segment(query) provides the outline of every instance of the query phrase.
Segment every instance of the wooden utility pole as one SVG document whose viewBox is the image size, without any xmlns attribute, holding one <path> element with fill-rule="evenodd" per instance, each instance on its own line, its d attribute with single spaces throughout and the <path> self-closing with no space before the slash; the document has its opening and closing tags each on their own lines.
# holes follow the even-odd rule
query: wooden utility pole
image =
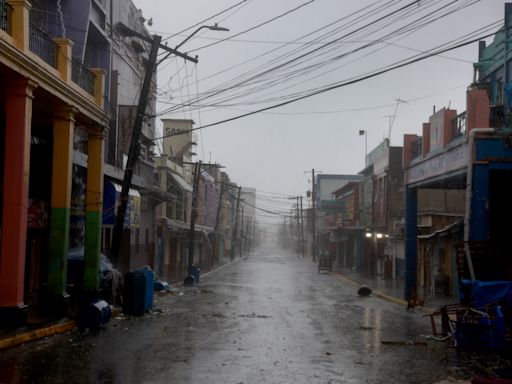
<svg viewBox="0 0 512 384">
<path fill-rule="evenodd" d="M 118 33 L 124 36 L 134 36 L 150 43 L 151 47 L 146 67 L 132 132 L 130 139 L 130 144 L 120 197 L 119 196 L 120 204 L 116 214 L 112 237 L 111 250 L 112 262 L 119 263 L 119 254 L 121 246 L 128 200 L 129 191 L 131 184 L 134 168 L 140 152 L 140 138 L 143 121 L 148 103 L 153 74 L 156 70 L 158 49 L 161 48 L 173 54 L 195 63 L 198 62 L 197 58 L 193 58 L 176 50 L 161 44 L 161 36 L 155 35 L 149 37 L 131 29 L 121 23 L 117 23 L 115 27 Z"/>
<path fill-rule="evenodd" d="M 197 215 L 198 190 L 201 168 L 201 161 L 200 161 L 194 165 L 195 167 L 193 185 L 192 199 L 191 216 L 189 235 L 188 258 L 188 272 L 191 273 L 193 265 L 194 255 L 195 228 L 195 223 Z"/>
<path fill-rule="evenodd" d="M 238 187 L 238 194 L 236 207 L 235 218 L 235 223 L 232 238 L 231 256 L 231 260 L 235 259 L 234 258 L 234 254 L 236 249 L 237 241 L 236 242 L 237 237 L 238 217 L 240 201 L 241 193 L 241 187 Z"/>
<path fill-rule="evenodd" d="M 304 259 L 305 255 L 304 238 L 304 231 L 303 212 L 303 198 L 304 197 L 300 196 L 300 223 L 301 229 L 300 227 L 301 233 L 301 246 L 302 256 Z"/>
<path fill-rule="evenodd" d="M 119 262 L 119 253 L 121 245 L 128 200 L 129 191 L 131 184 L 134 168 L 140 152 L 140 138 L 143 121 L 148 102 L 151 83 L 156 64 L 157 55 L 161 40 L 160 36 L 156 35 L 152 37 L 150 53 L 142 86 L 133 127 L 127 161 L 123 180 L 121 193 L 119 198 L 120 202 L 115 219 L 111 249 L 111 255 L 114 263 Z"/>
<path fill-rule="evenodd" d="M 313 261 L 316 261 L 317 253 L 318 252 L 317 245 L 316 224 L 316 215 L 315 188 L 315 171 L 316 170 L 312 169 L 312 211 L 313 243 L 313 252 L 312 257 Z"/>
</svg>

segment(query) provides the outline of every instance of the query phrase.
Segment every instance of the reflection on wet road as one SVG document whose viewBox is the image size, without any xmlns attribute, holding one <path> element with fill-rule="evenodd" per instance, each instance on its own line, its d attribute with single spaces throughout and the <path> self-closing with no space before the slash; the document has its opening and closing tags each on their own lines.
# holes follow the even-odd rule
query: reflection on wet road
<svg viewBox="0 0 512 384">
<path fill-rule="evenodd" d="M 279 250 L 264 248 L 217 270 L 202 279 L 200 284 L 190 288 L 180 288 L 169 293 L 155 296 L 155 311 L 140 318 L 122 316 L 110 322 L 108 328 L 94 334 L 82 334 L 75 332 L 1 352 L 0 358 L 0 383 L 143 383 L 433 383 L 450 378 L 468 379 L 478 374 L 511 372 L 509 360 L 495 355 L 480 356 L 459 353 L 447 344 L 432 341 L 408 345 L 406 341 L 427 341 L 420 336 L 430 334 L 430 322 L 419 313 L 406 312 L 404 308 L 374 297 L 362 298 L 356 295 L 356 289 L 327 274 L 318 274 L 315 263 Z"/>
</svg>

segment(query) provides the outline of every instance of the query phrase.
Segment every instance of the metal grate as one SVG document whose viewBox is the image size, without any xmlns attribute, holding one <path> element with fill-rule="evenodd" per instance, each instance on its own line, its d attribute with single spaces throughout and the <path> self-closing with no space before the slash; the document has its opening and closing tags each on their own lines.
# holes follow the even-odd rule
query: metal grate
<svg viewBox="0 0 512 384">
<path fill-rule="evenodd" d="M 55 68 L 56 66 L 56 53 L 57 51 L 56 44 L 50 36 L 35 24 L 31 22 L 30 25 L 30 37 L 29 46 L 31 51 L 41 58 L 50 65 Z"/>
</svg>

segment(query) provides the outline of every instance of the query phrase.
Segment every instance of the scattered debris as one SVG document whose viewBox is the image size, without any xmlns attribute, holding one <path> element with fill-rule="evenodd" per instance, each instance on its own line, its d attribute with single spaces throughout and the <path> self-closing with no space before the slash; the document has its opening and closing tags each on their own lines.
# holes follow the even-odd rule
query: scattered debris
<svg viewBox="0 0 512 384">
<path fill-rule="evenodd" d="M 193 286 L 196 282 L 196 278 L 192 275 L 188 275 L 184 280 L 183 282 L 184 286 Z"/>
<path fill-rule="evenodd" d="M 437 384 L 469 384 L 472 382 L 464 380 L 459 380 L 452 377 L 448 377 L 447 379 L 442 379 L 444 380 L 434 383 Z"/>
<path fill-rule="evenodd" d="M 372 290 L 366 285 L 362 285 L 358 290 L 357 292 L 359 296 L 368 297 L 372 292 Z"/>
<path fill-rule="evenodd" d="M 157 293 L 158 292 L 162 291 L 169 292 L 171 289 L 168 283 L 164 281 L 155 281 L 154 284 L 154 289 Z"/>
<path fill-rule="evenodd" d="M 381 344 L 386 345 L 409 346 L 426 346 L 428 345 L 427 342 L 423 341 L 418 341 L 408 340 L 406 341 L 381 341 Z"/>
<path fill-rule="evenodd" d="M 273 316 L 264 315 L 260 315 L 253 313 L 252 314 L 248 314 L 238 315 L 238 317 L 245 318 L 270 318 Z"/>
</svg>

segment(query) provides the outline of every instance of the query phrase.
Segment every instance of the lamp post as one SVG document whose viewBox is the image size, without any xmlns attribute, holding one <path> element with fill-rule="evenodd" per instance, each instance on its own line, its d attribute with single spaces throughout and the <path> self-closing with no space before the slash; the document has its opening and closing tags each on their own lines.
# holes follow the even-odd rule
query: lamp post
<svg viewBox="0 0 512 384">
<path fill-rule="evenodd" d="M 134 36 L 152 44 L 145 72 L 138 104 L 133 128 L 130 140 L 130 144 L 120 197 L 119 196 L 120 204 L 115 219 L 112 238 L 111 252 L 114 263 L 119 261 L 119 254 L 121 246 L 128 200 L 129 189 L 131 185 L 134 167 L 139 156 L 140 148 L 140 138 L 143 121 L 149 98 L 149 93 L 153 75 L 159 62 L 156 61 L 159 47 L 165 50 L 169 53 L 164 57 L 174 54 L 187 60 L 197 63 L 198 59 L 189 56 L 185 54 L 161 44 L 161 36 L 155 35 L 147 36 L 131 29 L 122 23 L 117 23 L 115 29 L 120 35 L 127 36 Z M 182 42 L 178 47 L 184 43 Z"/>
<path fill-rule="evenodd" d="M 198 28 L 184 40 L 180 43 L 173 49 L 177 50 L 178 49 L 185 43 L 189 40 L 201 30 L 204 29 L 209 29 L 215 31 L 229 31 L 229 28 L 219 27 L 217 23 L 216 22 L 213 26 L 209 26 L 205 25 L 201 26 Z M 170 52 L 160 60 L 157 64 L 157 65 L 170 56 L 171 52 Z"/>
</svg>

